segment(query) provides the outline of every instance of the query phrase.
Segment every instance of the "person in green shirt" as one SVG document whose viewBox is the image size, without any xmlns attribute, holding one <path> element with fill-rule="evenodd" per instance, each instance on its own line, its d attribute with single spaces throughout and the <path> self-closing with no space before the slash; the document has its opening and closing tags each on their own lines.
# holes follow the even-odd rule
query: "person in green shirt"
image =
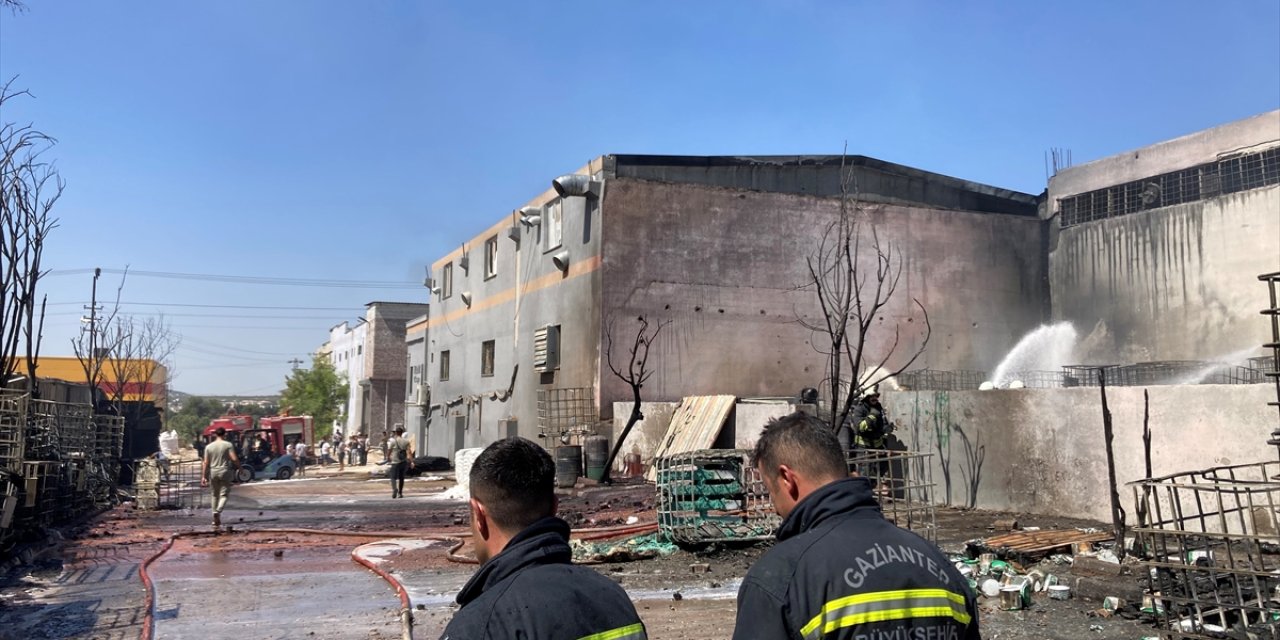
<svg viewBox="0 0 1280 640">
<path fill-rule="evenodd" d="M 213 526 L 218 529 L 221 525 L 221 514 L 229 496 L 230 488 L 240 464 L 233 445 L 225 439 L 226 429 L 219 426 L 214 432 L 215 440 L 205 447 L 203 457 L 201 487 L 210 486 L 212 493 Z"/>
</svg>

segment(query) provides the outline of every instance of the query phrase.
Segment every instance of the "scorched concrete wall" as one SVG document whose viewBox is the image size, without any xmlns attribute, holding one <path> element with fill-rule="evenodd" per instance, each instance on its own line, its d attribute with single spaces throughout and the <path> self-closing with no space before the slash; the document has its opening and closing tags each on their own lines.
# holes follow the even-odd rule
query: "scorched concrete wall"
<svg viewBox="0 0 1280 640">
<path fill-rule="evenodd" d="M 797 314 L 818 321 L 814 292 L 798 289 L 806 280 L 806 257 L 813 253 L 823 230 L 839 213 L 838 199 L 624 179 L 607 181 L 603 209 L 602 313 L 614 323 L 616 356 L 633 343 L 637 316 L 671 322 L 654 346 L 648 365 L 655 373 L 644 390 L 646 400 L 676 400 L 686 395 L 727 393 L 742 397 L 793 396 L 806 386 L 821 387 L 825 362 L 812 343 L 818 336 L 797 323 Z M 877 322 L 871 352 L 878 355 L 900 330 L 899 358 L 915 349 L 923 333 L 923 318 L 910 302 L 918 298 L 928 311 L 934 332 L 927 351 L 912 368 L 989 369 L 1026 333 L 1046 319 L 1048 307 L 1042 221 L 1035 217 L 937 210 L 890 205 L 870 205 L 864 214 L 902 260 L 903 274 L 895 299 Z M 604 407 L 630 397 L 628 387 L 605 374 L 601 394 Z"/>
<path fill-rule="evenodd" d="M 1258 311 L 1266 306 L 1267 289 L 1255 276 L 1280 270 L 1280 187 L 1266 187 L 1061 229 L 1049 258 L 1054 319 L 1071 321 L 1090 348 L 1079 356 L 1083 362 L 1100 363 L 1169 360 L 1212 360 L 1268 342 L 1266 324 L 1258 321 Z"/>
<path fill-rule="evenodd" d="M 887 392 L 882 396 L 889 418 L 899 426 L 896 434 L 911 449 L 935 454 L 931 460 L 936 502 L 982 508 L 1111 520 L 1099 389 L 1093 387 L 1072 389 L 967 391 L 963 392 Z M 1155 477 L 1221 465 L 1246 463 L 1274 457 L 1275 452 L 1263 444 L 1275 424 L 1274 412 L 1265 404 L 1274 399 L 1274 388 L 1266 385 L 1199 385 L 1149 387 L 1153 467 Z M 1108 403 L 1113 416 L 1117 480 L 1122 484 L 1145 478 L 1142 437 L 1143 389 L 1134 387 L 1108 388 Z M 1133 513 L 1133 490 L 1121 486 L 1121 501 L 1127 512 Z M 972 479 L 977 493 L 967 489 Z"/>
</svg>

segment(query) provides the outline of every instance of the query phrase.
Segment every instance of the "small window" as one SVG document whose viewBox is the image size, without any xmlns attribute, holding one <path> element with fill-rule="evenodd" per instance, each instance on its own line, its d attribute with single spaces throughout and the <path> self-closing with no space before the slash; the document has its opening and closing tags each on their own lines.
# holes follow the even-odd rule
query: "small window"
<svg viewBox="0 0 1280 640">
<path fill-rule="evenodd" d="M 439 378 L 441 381 L 445 381 L 449 379 L 450 360 L 450 351 L 446 350 L 440 352 L 440 374 Z"/>
<path fill-rule="evenodd" d="M 485 279 L 496 276 L 497 264 L 498 240 L 496 235 L 485 242 Z"/>
<path fill-rule="evenodd" d="M 562 203 L 559 199 L 546 206 L 546 213 L 543 225 L 546 230 L 546 244 L 545 249 L 549 251 L 560 247 L 562 243 Z"/>
<path fill-rule="evenodd" d="M 442 269 L 441 288 L 440 299 L 446 299 L 452 295 L 453 281 L 453 263 L 449 262 Z"/>
<path fill-rule="evenodd" d="M 357 348 L 357 355 L 362 355 L 363 348 L 362 345 L 358 345 Z"/>
<path fill-rule="evenodd" d="M 489 377 L 494 375 L 494 366 L 495 344 L 495 340 L 490 340 L 482 343 L 482 352 L 481 375 L 484 377 Z"/>
</svg>

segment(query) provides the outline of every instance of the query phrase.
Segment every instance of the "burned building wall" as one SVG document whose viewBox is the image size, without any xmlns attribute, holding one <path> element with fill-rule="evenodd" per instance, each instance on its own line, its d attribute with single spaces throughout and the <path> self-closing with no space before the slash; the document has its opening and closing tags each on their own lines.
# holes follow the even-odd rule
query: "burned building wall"
<svg viewBox="0 0 1280 640">
<path fill-rule="evenodd" d="M 948 391 L 887 392 L 883 397 L 889 419 L 897 424 L 896 435 L 911 449 L 933 454 L 934 496 L 943 503 L 980 508 L 1111 520 L 1099 388 Z M 1149 387 L 1153 472 L 1157 476 L 1195 469 L 1249 462 L 1258 459 L 1259 445 L 1274 426 L 1274 414 L 1265 403 L 1274 399 L 1274 389 L 1264 384 L 1245 385 L 1186 385 Z M 1122 484 L 1146 478 L 1142 444 L 1143 388 L 1117 387 L 1106 390 L 1113 418 L 1117 479 Z M 1133 495 L 1121 486 L 1121 499 L 1128 509 Z"/>
<path fill-rule="evenodd" d="M 1259 307 L 1256 275 L 1280 269 L 1280 187 L 1267 187 L 1061 229 L 1049 258 L 1054 319 L 1071 321 L 1081 335 L 1092 335 L 1092 352 L 1080 356 L 1091 363 L 1140 362 L 1168 360 L 1211 360 L 1266 343 L 1265 326 L 1256 319 Z"/>
<path fill-rule="evenodd" d="M 645 400 L 674 400 L 693 394 L 728 393 L 744 397 L 793 396 L 806 386 L 822 387 L 825 360 L 815 348 L 822 338 L 797 322 L 798 317 L 819 321 L 814 292 L 806 289 L 806 258 L 815 252 L 824 228 L 839 215 L 839 199 L 617 178 L 607 182 L 603 208 L 602 314 L 614 321 L 615 343 L 630 345 L 638 316 L 671 321 L 650 355 L 649 367 L 656 372 L 645 388 Z M 1041 221 L 1034 216 L 933 209 L 880 203 L 867 205 L 863 214 L 902 260 L 903 272 L 896 296 L 877 321 L 870 353 L 881 354 L 897 328 L 902 334 L 897 357 L 913 352 L 923 333 L 923 318 L 911 305 L 914 297 L 927 309 L 934 333 L 927 350 L 914 366 L 947 369 L 990 368 L 1022 335 L 1044 321 L 1048 306 Z M 628 387 L 605 373 L 600 397 L 604 405 L 631 397 Z M 871 260 L 871 252 L 864 247 L 863 260 Z"/>
<path fill-rule="evenodd" d="M 1050 180 L 1046 211 L 1052 229 L 1049 262 L 1053 318 L 1073 322 L 1088 348 L 1078 357 L 1093 363 L 1216 359 L 1266 343 L 1263 323 L 1257 322 L 1258 301 L 1256 276 L 1280 268 L 1280 110 L 1061 171 Z"/>
</svg>

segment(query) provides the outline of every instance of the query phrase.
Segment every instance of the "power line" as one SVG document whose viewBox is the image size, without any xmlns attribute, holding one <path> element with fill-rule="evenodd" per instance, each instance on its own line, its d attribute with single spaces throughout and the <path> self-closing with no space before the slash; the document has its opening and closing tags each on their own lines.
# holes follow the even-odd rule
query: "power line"
<svg viewBox="0 0 1280 640">
<path fill-rule="evenodd" d="M 119 305 L 201 308 L 236 309 L 265 310 L 296 310 L 319 311 L 356 311 L 361 308 L 356 306 L 348 307 L 311 307 L 291 305 L 287 306 L 226 305 L 214 304 L 179 303 L 161 302 L 120 302 Z M 50 302 L 47 306 L 61 306 L 90 304 L 87 302 Z"/>
<path fill-rule="evenodd" d="M 191 280 L 257 285 L 338 288 L 393 289 L 422 289 L 422 282 L 390 281 L 370 281 L 294 278 L 267 276 L 256 276 L 204 274 L 137 270 L 109 269 L 101 269 L 105 273 L 120 274 L 129 276 L 184 280 Z M 93 269 L 51 270 L 47 275 L 54 276 L 74 275 L 92 273 Z"/>
<path fill-rule="evenodd" d="M 232 314 L 186 313 L 142 312 L 132 312 L 125 315 L 134 316 L 175 317 L 218 318 L 274 319 L 307 320 L 333 320 L 334 316 L 312 316 L 278 315 Z M 49 316 L 63 316 L 84 315 L 79 312 L 52 312 L 44 315 Z"/>
<path fill-rule="evenodd" d="M 306 353 L 305 351 L 289 352 L 270 352 L 232 347 L 213 342 L 187 336 L 183 336 L 183 343 L 192 342 L 198 344 L 206 345 L 211 347 L 233 351 L 262 355 L 290 356 L 294 356 L 300 353 Z"/>
</svg>

